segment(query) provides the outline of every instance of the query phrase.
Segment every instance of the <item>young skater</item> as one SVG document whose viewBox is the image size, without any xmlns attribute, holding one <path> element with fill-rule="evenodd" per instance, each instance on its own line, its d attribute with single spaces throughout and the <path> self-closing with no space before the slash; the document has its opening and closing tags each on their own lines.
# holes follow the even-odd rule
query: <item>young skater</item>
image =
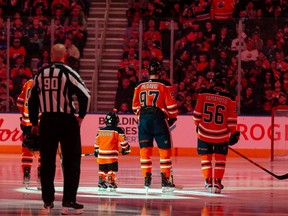
<svg viewBox="0 0 288 216">
<path fill-rule="evenodd" d="M 118 145 L 120 144 L 122 151 L 121 150 L 122 155 L 129 154 L 130 150 L 130 146 L 127 141 L 123 130 L 118 126 L 119 120 L 119 116 L 114 112 L 110 112 L 105 116 L 105 121 L 106 127 L 99 129 L 96 137 L 95 144 L 94 154 L 97 159 L 99 166 L 99 181 L 98 186 L 100 190 L 105 190 L 109 188 L 111 191 L 115 191 L 117 187 L 116 180 L 116 174 L 118 171 Z"/>
</svg>

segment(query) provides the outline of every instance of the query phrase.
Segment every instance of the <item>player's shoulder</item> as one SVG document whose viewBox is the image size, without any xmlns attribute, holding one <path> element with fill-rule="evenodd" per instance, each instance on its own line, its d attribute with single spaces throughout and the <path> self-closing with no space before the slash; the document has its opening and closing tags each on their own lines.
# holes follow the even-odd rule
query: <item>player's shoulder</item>
<svg viewBox="0 0 288 216">
<path fill-rule="evenodd" d="M 137 88 L 137 86 L 151 83 L 157 83 L 162 84 L 166 86 L 172 86 L 170 82 L 166 80 L 160 79 L 147 79 L 149 80 L 144 80 L 137 83 L 136 86 Z"/>
<path fill-rule="evenodd" d="M 114 131 L 120 133 L 124 133 L 123 129 L 119 127 L 115 126 L 106 126 L 104 127 L 99 129 L 101 132 L 101 130 L 104 131 L 104 130 L 107 131 Z"/>
<path fill-rule="evenodd" d="M 235 100 L 235 96 L 234 96 L 228 92 L 218 89 L 214 88 L 204 88 L 200 90 L 199 89 L 199 94 L 207 94 L 218 95 L 226 97 L 234 101 Z"/>
</svg>

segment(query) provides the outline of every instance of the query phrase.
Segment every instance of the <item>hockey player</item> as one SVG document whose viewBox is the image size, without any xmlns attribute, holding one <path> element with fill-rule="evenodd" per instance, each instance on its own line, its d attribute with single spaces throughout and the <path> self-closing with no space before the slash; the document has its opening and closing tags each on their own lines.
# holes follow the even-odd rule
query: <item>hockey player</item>
<svg viewBox="0 0 288 216">
<path fill-rule="evenodd" d="M 30 79 L 24 84 L 22 88 L 22 92 L 20 94 L 17 99 L 17 106 L 22 116 L 21 118 L 21 122 L 20 126 L 22 131 L 23 131 L 22 154 L 22 164 L 23 180 L 23 184 L 25 184 L 26 188 L 29 186 L 30 182 L 31 170 L 33 162 L 33 159 L 34 155 L 37 155 L 38 163 L 37 174 L 38 172 L 38 189 L 40 189 L 40 167 L 41 163 L 40 160 L 39 149 L 33 149 L 29 148 L 32 146 L 28 145 L 28 142 L 33 142 L 33 140 L 27 137 L 31 134 L 30 133 L 32 124 L 31 123 L 29 119 L 28 106 L 28 95 L 34 79 Z M 36 154 L 33 152 L 37 152 Z"/>
<path fill-rule="evenodd" d="M 96 137 L 95 144 L 94 154 L 97 159 L 99 166 L 99 179 L 98 186 L 100 190 L 105 190 L 108 188 L 112 191 L 116 190 L 117 186 L 116 181 L 116 174 L 118 171 L 118 145 L 120 144 L 122 151 L 122 155 L 127 155 L 130 151 L 130 146 L 127 141 L 123 130 L 118 125 L 119 121 L 119 117 L 115 112 L 110 112 L 105 116 L 105 121 L 106 127 L 99 129 Z"/>
<path fill-rule="evenodd" d="M 161 80 L 160 75 L 162 72 L 162 67 L 160 62 L 156 59 L 152 59 L 148 71 L 149 75 L 149 79 L 138 83 L 134 90 L 134 95 L 132 105 L 133 112 L 137 115 L 139 120 L 138 127 L 138 136 L 140 148 L 141 166 L 142 174 L 144 177 L 144 186 L 147 190 L 151 185 L 152 167 L 152 160 L 151 160 L 153 145 L 153 140 L 155 139 L 157 144 L 160 156 L 160 165 L 162 181 L 162 191 L 173 191 L 175 186 L 173 183 L 173 179 L 171 173 L 172 164 L 171 157 L 172 140 L 169 128 L 174 124 L 177 119 L 177 104 L 173 90 L 173 88 L 168 80 Z"/>
<path fill-rule="evenodd" d="M 226 91 L 225 87 L 224 78 L 221 73 L 216 73 L 213 80 L 214 84 L 212 88 L 203 90 L 199 92 L 195 109 L 193 113 L 193 119 L 196 125 L 198 136 L 198 140 L 197 151 L 201 158 L 202 172 L 205 179 L 205 187 L 210 192 L 221 193 L 221 191 L 224 187 L 221 182 L 224 175 L 226 160 L 226 156 L 228 152 L 228 144 L 230 140 L 230 145 L 237 143 L 240 134 L 236 130 L 237 122 L 236 103 L 233 97 Z M 215 159 L 215 165 L 213 170 L 212 160 L 213 155 Z M 214 177 L 213 175 L 213 171 L 214 169 Z"/>
</svg>

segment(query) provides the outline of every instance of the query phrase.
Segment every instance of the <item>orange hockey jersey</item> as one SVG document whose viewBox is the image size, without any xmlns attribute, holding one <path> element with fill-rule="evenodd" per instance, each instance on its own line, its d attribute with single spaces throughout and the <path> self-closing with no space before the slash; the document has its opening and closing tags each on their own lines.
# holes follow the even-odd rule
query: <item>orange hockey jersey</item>
<svg viewBox="0 0 288 216">
<path fill-rule="evenodd" d="M 211 6 L 211 19 L 220 20 L 232 20 L 233 14 L 235 7 L 235 0 L 213 0 Z"/>
<path fill-rule="evenodd" d="M 28 104 L 28 97 L 30 90 L 31 87 L 33 83 L 33 79 L 29 79 L 23 86 L 22 91 L 18 97 L 16 103 L 19 110 L 22 116 L 22 119 L 21 124 L 25 126 L 32 126 L 32 122 L 31 124 L 29 119 Z"/>
<path fill-rule="evenodd" d="M 120 143 L 120 146 L 125 150 L 128 146 L 128 142 L 125 135 L 123 130 L 119 127 L 110 126 L 106 126 L 106 127 L 99 129 L 96 138 L 94 147 L 99 150 L 97 161 L 100 164 L 108 164 L 119 161 L 118 160 L 118 146 Z"/>
<path fill-rule="evenodd" d="M 222 143 L 226 141 L 229 141 L 230 133 L 235 133 L 237 124 L 236 102 L 229 93 L 223 92 L 216 89 L 206 89 L 199 93 L 197 103 L 195 109 L 193 113 L 193 119 L 195 123 L 198 128 L 198 138 L 204 142 L 213 143 Z"/>
<path fill-rule="evenodd" d="M 168 119 L 176 118 L 178 113 L 177 104 L 174 93 L 173 88 L 170 83 L 166 80 L 156 79 L 152 79 L 144 81 L 138 83 L 134 90 L 134 95 L 132 103 L 132 108 L 135 114 L 139 115 L 141 107 L 156 107 L 160 109 L 166 115 Z"/>
</svg>

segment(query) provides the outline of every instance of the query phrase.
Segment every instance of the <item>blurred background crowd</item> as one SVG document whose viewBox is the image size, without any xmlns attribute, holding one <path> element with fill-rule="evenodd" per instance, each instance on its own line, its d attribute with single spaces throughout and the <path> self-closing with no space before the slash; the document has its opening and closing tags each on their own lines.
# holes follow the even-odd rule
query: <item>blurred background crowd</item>
<svg viewBox="0 0 288 216">
<path fill-rule="evenodd" d="M 163 65 L 162 79 L 171 80 L 176 93 L 176 97 L 180 114 L 192 114 L 196 103 L 197 95 L 200 89 L 210 87 L 212 78 L 217 71 L 224 73 L 227 90 L 235 96 L 237 101 L 240 105 L 240 113 L 246 115 L 270 115 L 272 108 L 278 106 L 287 105 L 288 81 L 288 0 L 156 0 L 130 0 L 126 11 L 127 27 L 124 35 L 118 35 L 125 40 L 122 56 L 117 73 L 119 83 L 115 97 L 115 108 L 121 113 L 131 113 L 131 105 L 134 87 L 137 82 L 148 78 L 148 67 L 152 58 L 157 58 Z M 21 91 L 22 85 L 29 79 L 42 67 L 50 63 L 50 46 L 55 43 L 63 43 L 67 47 L 68 53 L 67 64 L 78 71 L 81 66 L 80 62 L 88 35 L 87 30 L 87 18 L 89 14 L 90 0 L 0 0 L 0 112 L 5 112 L 7 105 L 7 89 L 9 93 L 9 111 L 18 111 L 15 104 L 15 100 Z M 171 44 L 173 44 L 173 52 L 171 53 Z M 170 37 L 173 28 L 173 38 Z"/>
<path fill-rule="evenodd" d="M 210 82 L 214 75 L 218 71 L 224 74 L 227 89 L 241 105 L 240 113 L 247 115 L 269 115 L 274 106 L 287 105 L 288 83 L 288 5 L 287 0 L 243 0 L 239 1 L 229 0 L 135 0 L 130 2 L 130 6 L 126 13 L 128 26 L 124 36 L 126 43 L 123 49 L 123 58 L 119 65 L 118 75 L 119 83 L 115 100 L 115 106 L 120 112 L 131 113 L 131 101 L 133 97 L 133 89 L 137 80 L 148 79 L 148 66 L 151 59 L 156 58 L 163 63 L 163 70 L 162 79 L 170 79 L 170 69 L 171 19 L 173 20 L 174 38 L 172 43 L 174 44 L 172 82 L 177 93 L 176 97 L 180 114 L 192 114 L 196 103 L 197 95 L 200 89 L 210 87 Z M 143 34 L 139 42 L 139 28 L 143 28 Z M 141 19 L 143 27 L 138 24 Z M 141 63 L 141 71 L 138 70 Z M 142 44 L 139 50 L 139 43 Z"/>
</svg>

